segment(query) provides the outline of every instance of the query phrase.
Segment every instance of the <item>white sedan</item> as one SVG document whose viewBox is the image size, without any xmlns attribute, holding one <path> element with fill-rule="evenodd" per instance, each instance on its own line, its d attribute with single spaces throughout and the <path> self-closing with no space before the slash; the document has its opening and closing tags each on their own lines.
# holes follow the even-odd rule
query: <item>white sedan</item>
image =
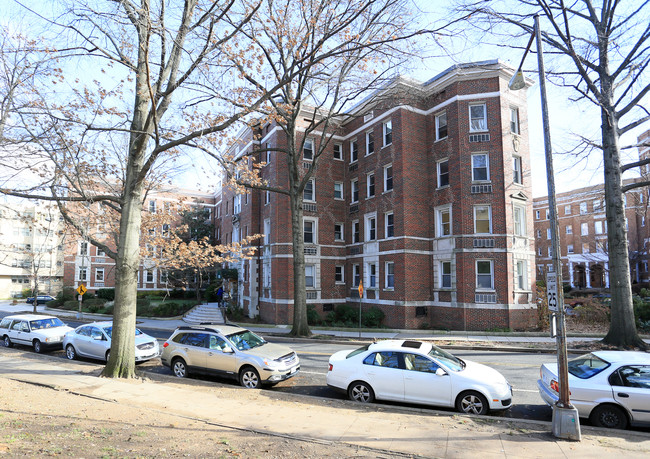
<svg viewBox="0 0 650 459">
<path fill-rule="evenodd" d="M 580 417 L 588 418 L 593 425 L 601 427 L 624 429 L 631 423 L 650 423 L 650 354 L 643 352 L 621 351 L 596 351 L 573 359 L 568 362 L 568 380 L 570 395 L 570 402 L 578 411 Z M 548 405 L 553 406 L 559 398 L 559 393 L 557 363 L 550 363 L 541 365 L 538 386 L 540 396 Z"/>
<path fill-rule="evenodd" d="M 411 340 L 387 340 L 370 344 L 356 350 L 346 350 L 337 352 L 330 357 L 327 384 L 332 388 L 346 392 L 351 400 L 368 403 L 376 399 L 456 408 L 460 412 L 472 414 L 485 414 L 490 410 L 507 410 L 512 404 L 512 387 L 500 373 L 489 367 L 474 362 L 462 360 L 430 343 Z"/>
<path fill-rule="evenodd" d="M 69 331 L 73 329 L 65 324 L 58 317 L 33 314 L 20 314 L 7 316 L 0 321 L 0 333 L 4 346 L 10 347 L 14 344 L 19 344 L 32 346 L 35 352 L 40 353 L 46 350 L 61 349 L 63 339 L 65 334 Z"/>
</svg>

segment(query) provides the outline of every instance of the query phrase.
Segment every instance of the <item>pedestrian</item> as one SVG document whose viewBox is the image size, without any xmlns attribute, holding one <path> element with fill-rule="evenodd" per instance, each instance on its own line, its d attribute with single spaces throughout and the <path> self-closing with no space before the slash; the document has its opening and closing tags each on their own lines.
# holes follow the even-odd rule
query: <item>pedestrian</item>
<svg viewBox="0 0 650 459">
<path fill-rule="evenodd" d="M 217 300 L 217 301 L 220 307 L 221 305 L 224 291 L 221 285 L 216 292 Z"/>
</svg>

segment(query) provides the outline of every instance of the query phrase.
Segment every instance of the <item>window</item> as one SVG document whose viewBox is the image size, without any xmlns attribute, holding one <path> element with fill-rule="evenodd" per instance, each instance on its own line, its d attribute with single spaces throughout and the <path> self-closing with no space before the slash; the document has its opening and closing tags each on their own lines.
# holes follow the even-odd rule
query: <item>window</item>
<svg viewBox="0 0 650 459">
<path fill-rule="evenodd" d="M 393 187 L 393 171 L 392 164 L 384 167 L 384 192 L 392 191 Z"/>
<path fill-rule="evenodd" d="M 89 254 L 88 247 L 88 242 L 86 241 L 81 241 L 79 245 L 79 255 L 86 256 Z"/>
<path fill-rule="evenodd" d="M 106 255 L 104 250 L 100 248 L 97 248 L 97 251 L 96 256 L 100 257 L 104 257 Z"/>
<path fill-rule="evenodd" d="M 552 258 L 553 254 L 552 251 L 552 247 L 549 246 L 547 249 L 547 254 L 549 258 Z"/>
<path fill-rule="evenodd" d="M 360 225 L 358 220 L 356 220 L 352 222 L 352 243 L 356 243 L 360 242 Z"/>
<path fill-rule="evenodd" d="M 97 268 L 95 272 L 95 281 L 98 282 L 104 282 L 104 268 Z"/>
<path fill-rule="evenodd" d="M 314 148 L 313 140 L 311 139 L 305 139 L 303 146 L 303 158 L 310 161 L 313 160 Z"/>
<path fill-rule="evenodd" d="M 538 239 L 541 238 L 541 231 L 542 230 L 538 229 L 537 228 L 536 233 Z"/>
<path fill-rule="evenodd" d="M 372 214 L 365 217 L 366 234 L 366 241 L 372 241 L 376 240 L 376 214 Z"/>
<path fill-rule="evenodd" d="M 516 236 L 526 236 L 526 227 L 525 212 L 525 208 L 520 206 L 515 206 L 513 211 L 514 223 L 514 231 Z"/>
<path fill-rule="evenodd" d="M 266 162 L 268 165 L 271 161 L 271 145 L 268 141 L 266 144 Z"/>
<path fill-rule="evenodd" d="M 571 205 L 565 205 L 564 210 L 565 215 L 571 215 L 572 211 L 571 209 Z"/>
<path fill-rule="evenodd" d="M 484 289 L 493 290 L 494 283 L 493 280 L 493 262 L 490 260 L 476 260 L 476 283 L 477 289 Z"/>
<path fill-rule="evenodd" d="M 568 244 L 570 245 L 567 245 L 567 253 L 569 254 L 573 254 L 574 252 L 574 246 L 572 244 Z"/>
<path fill-rule="evenodd" d="M 393 121 L 389 120 L 387 122 L 383 123 L 383 132 L 384 146 L 389 146 L 392 142 L 392 122 Z"/>
<path fill-rule="evenodd" d="M 580 205 L 580 214 L 583 215 L 587 213 L 587 203 L 585 202 L 581 202 Z"/>
<path fill-rule="evenodd" d="M 603 201 L 599 199 L 597 199 L 593 201 L 593 208 L 594 212 L 603 211 L 604 209 L 603 205 Z"/>
<path fill-rule="evenodd" d="M 519 117 L 519 113 L 518 108 L 510 108 L 510 129 L 511 133 L 519 135 L 520 134 Z"/>
<path fill-rule="evenodd" d="M 452 234 L 451 229 L 451 206 L 446 206 L 441 208 L 437 209 L 437 218 L 438 222 L 437 229 L 437 237 L 441 237 L 448 236 Z"/>
<path fill-rule="evenodd" d="M 436 116 L 435 117 L 436 140 L 440 140 L 446 138 L 448 134 L 447 129 L 447 116 L 446 112 L 443 113 Z"/>
<path fill-rule="evenodd" d="M 476 104 L 469 106 L 470 120 L 470 132 L 483 131 L 487 131 L 486 104 Z"/>
<path fill-rule="evenodd" d="M 343 223 L 335 223 L 334 226 L 334 239 L 337 241 L 343 241 L 344 239 Z"/>
<path fill-rule="evenodd" d="M 587 222 L 585 222 L 581 224 L 581 235 L 588 235 L 589 233 L 589 227 Z"/>
<path fill-rule="evenodd" d="M 270 203 L 270 192 L 271 191 L 267 190 L 265 192 L 264 204 L 267 205 Z M 227 213 L 226 214 L 227 216 Z"/>
<path fill-rule="evenodd" d="M 378 288 L 378 267 L 376 263 L 369 263 L 368 265 L 367 263 L 368 273 L 368 288 L 374 289 Z"/>
<path fill-rule="evenodd" d="M 233 214 L 239 214 L 241 211 L 241 195 L 237 194 L 239 195 L 234 196 L 233 199 Z"/>
<path fill-rule="evenodd" d="M 351 154 L 350 159 L 350 163 L 355 163 L 358 159 L 358 145 L 356 139 L 351 141 L 350 142 L 350 148 Z"/>
<path fill-rule="evenodd" d="M 156 203 L 154 200 L 150 200 L 149 203 L 148 208 L 149 212 L 154 213 L 156 212 Z"/>
<path fill-rule="evenodd" d="M 84 283 L 87 279 L 87 268 L 81 267 L 78 272 L 78 280 L 80 281 L 84 281 Z"/>
<path fill-rule="evenodd" d="M 540 256 L 541 258 L 542 254 L 542 248 L 540 247 L 538 247 L 538 256 Z"/>
<path fill-rule="evenodd" d="M 154 281 L 154 271 L 152 270 L 149 270 L 145 271 L 146 282 L 149 283 L 153 283 Z"/>
<path fill-rule="evenodd" d="M 264 237 L 263 241 L 264 245 L 266 245 L 270 244 L 271 223 L 271 222 L 270 218 L 266 218 L 264 221 Z"/>
<path fill-rule="evenodd" d="M 535 212 L 535 216 L 536 220 L 539 220 L 540 218 L 540 211 L 538 210 L 536 211 Z"/>
<path fill-rule="evenodd" d="M 641 219 L 641 226 L 644 227 L 646 223 L 646 221 L 645 216 L 642 216 Z"/>
<path fill-rule="evenodd" d="M 547 228 L 547 239 L 550 240 L 551 238 L 551 229 L 549 228 Z"/>
<path fill-rule="evenodd" d="M 440 288 L 451 288 L 452 285 L 451 280 L 451 261 L 440 261 Z"/>
<path fill-rule="evenodd" d="M 523 260 L 517 260 L 516 263 L 516 283 L 518 289 L 523 290 L 527 288 L 526 281 L 526 262 Z"/>
<path fill-rule="evenodd" d="M 603 234 L 603 222 L 601 221 L 596 221 L 595 224 L 595 234 Z M 642 216 L 641 225 L 641 226 L 645 226 L 644 216 L 643 218 Z"/>
<path fill-rule="evenodd" d="M 370 172 L 367 176 L 367 198 L 370 198 L 375 196 L 375 174 Z"/>
<path fill-rule="evenodd" d="M 357 203 L 359 200 L 359 186 L 358 179 L 355 179 L 351 181 L 351 203 Z"/>
<path fill-rule="evenodd" d="M 333 146 L 333 158 L 337 160 L 343 160 L 342 145 L 336 142 Z"/>
<path fill-rule="evenodd" d="M 169 237 L 169 228 L 170 228 L 169 224 L 163 224 L 162 227 L 162 236 L 165 237 Z"/>
<path fill-rule="evenodd" d="M 366 156 L 371 154 L 374 153 L 374 131 L 370 131 L 366 133 Z"/>
<path fill-rule="evenodd" d="M 307 244 L 314 244 L 316 243 L 315 238 L 315 222 L 310 220 L 304 220 L 303 224 L 304 226 L 304 243 Z"/>
<path fill-rule="evenodd" d="M 385 214 L 385 236 L 386 238 L 390 238 L 394 237 L 394 216 L 393 212 L 389 212 Z"/>
<path fill-rule="evenodd" d="M 513 182 L 519 184 L 523 184 L 522 173 L 522 162 L 521 157 L 515 156 L 513 158 Z"/>
<path fill-rule="evenodd" d="M 488 181 L 489 179 L 488 154 L 476 154 L 471 156 L 472 166 L 472 181 Z"/>
<path fill-rule="evenodd" d="M 344 199 L 343 194 L 343 183 L 341 182 L 335 182 L 334 185 L 334 199 L 338 200 L 342 200 Z"/>
<path fill-rule="evenodd" d="M 315 286 L 315 266 L 313 265 L 305 265 L 305 286 L 308 288 L 314 288 Z"/>
<path fill-rule="evenodd" d="M 303 200 L 305 201 L 314 202 L 315 200 L 315 184 L 314 179 L 310 179 L 305 185 L 305 187 L 303 193 Z"/>
<path fill-rule="evenodd" d="M 565 233 L 568 235 L 574 234 L 572 232 L 572 225 L 567 225 L 565 228 Z"/>
<path fill-rule="evenodd" d="M 385 265 L 385 288 L 388 289 L 394 289 L 394 262 L 386 262 Z"/>
<path fill-rule="evenodd" d="M 352 267 L 353 283 L 353 287 L 358 287 L 360 282 L 360 275 L 359 264 L 353 264 Z"/>
<path fill-rule="evenodd" d="M 474 212 L 475 234 L 487 234 L 491 233 L 491 210 L 490 206 L 484 205 L 474 206 Z"/>
<path fill-rule="evenodd" d="M 448 159 L 437 162 L 438 184 L 438 188 L 444 187 L 449 185 L 449 178 Z"/>
<path fill-rule="evenodd" d="M 589 243 L 583 243 L 582 246 L 582 253 L 590 253 L 590 250 Z"/>
<path fill-rule="evenodd" d="M 335 283 L 340 284 L 344 283 L 344 266 L 340 265 L 336 265 L 335 268 Z"/>
</svg>

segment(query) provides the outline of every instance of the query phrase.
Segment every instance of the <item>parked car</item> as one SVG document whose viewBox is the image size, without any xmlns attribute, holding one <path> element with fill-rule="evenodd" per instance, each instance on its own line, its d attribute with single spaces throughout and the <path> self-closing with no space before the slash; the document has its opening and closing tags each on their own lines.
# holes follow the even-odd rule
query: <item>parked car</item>
<svg viewBox="0 0 650 459">
<path fill-rule="evenodd" d="M 19 344 L 32 346 L 35 352 L 40 353 L 46 350 L 57 349 L 61 349 L 64 336 L 67 332 L 73 329 L 62 322 L 59 318 L 52 316 L 34 314 L 8 315 L 0 321 L 0 335 L 2 338 L 4 346 L 10 347 L 14 344 Z"/>
<path fill-rule="evenodd" d="M 412 340 L 386 340 L 370 344 L 355 350 L 345 350 L 337 352 L 330 357 L 326 383 L 334 389 L 346 392 L 351 400 L 368 403 L 376 399 L 456 408 L 460 412 L 474 414 L 485 414 L 490 410 L 504 410 L 510 408 L 512 401 L 512 387 L 502 375 L 494 369 L 478 363 L 463 360 L 429 343 Z"/>
<path fill-rule="evenodd" d="M 113 323 L 110 321 L 92 323 L 80 326 L 66 334 L 63 340 L 63 345 L 68 359 L 73 360 L 79 356 L 108 361 L 110 354 Z M 135 333 L 135 358 L 136 362 L 143 362 L 158 357 L 160 353 L 160 347 L 156 338 L 148 335 L 136 328 Z"/>
<path fill-rule="evenodd" d="M 622 351 L 596 351 L 568 361 L 568 381 L 570 393 L 570 403 L 577 408 L 580 417 L 588 418 L 594 426 L 623 429 L 632 423 L 650 423 L 650 354 L 644 352 Z M 553 406 L 559 398 L 559 391 L 557 363 L 542 364 L 540 371 L 540 378 L 537 382 L 540 396 L 548 405 Z"/>
<path fill-rule="evenodd" d="M 37 298 L 37 305 L 46 304 L 47 302 L 55 300 L 55 298 L 49 295 L 38 295 Z M 34 302 L 34 297 L 29 297 L 26 299 L 26 303 L 33 304 Z"/>
<path fill-rule="evenodd" d="M 270 343 L 251 331 L 237 326 L 225 325 L 212 325 L 210 326 L 182 326 L 176 329 L 170 337 L 163 345 L 161 360 L 164 365 L 170 368 L 177 377 L 185 378 L 192 373 L 212 374 L 238 380 L 244 388 L 259 388 L 262 384 L 273 385 L 294 376 L 299 372 L 300 364 L 297 354 L 287 346 Z"/>
</svg>

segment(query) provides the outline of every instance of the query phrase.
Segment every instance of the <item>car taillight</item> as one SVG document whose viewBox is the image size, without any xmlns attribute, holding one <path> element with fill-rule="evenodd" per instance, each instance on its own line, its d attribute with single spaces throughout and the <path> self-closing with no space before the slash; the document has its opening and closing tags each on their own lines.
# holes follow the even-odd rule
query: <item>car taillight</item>
<svg viewBox="0 0 650 459">
<path fill-rule="evenodd" d="M 555 391 L 559 393 L 559 385 L 557 381 L 553 379 L 550 383 L 550 388 Z"/>
<path fill-rule="evenodd" d="M 328 371 L 332 371 L 333 370 L 333 366 L 330 362 L 329 365 Z"/>
<path fill-rule="evenodd" d="M 163 344 L 163 348 L 166 348 L 169 344 L 170 343 L 166 342 Z"/>
</svg>

